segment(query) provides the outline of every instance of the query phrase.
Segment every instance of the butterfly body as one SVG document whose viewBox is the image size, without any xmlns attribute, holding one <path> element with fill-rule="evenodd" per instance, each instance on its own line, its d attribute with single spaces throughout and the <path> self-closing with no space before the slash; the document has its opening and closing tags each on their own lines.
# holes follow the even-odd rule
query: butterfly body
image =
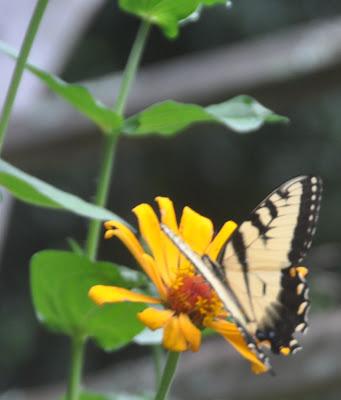
<svg viewBox="0 0 341 400">
<path fill-rule="evenodd" d="M 305 279 L 306 269 L 299 266 L 311 244 L 316 228 L 322 192 L 322 180 L 314 176 L 300 176 L 285 183 L 273 192 L 254 209 L 248 219 L 239 226 L 222 248 L 216 261 L 212 261 L 208 256 L 199 256 L 165 225 L 162 226 L 163 231 L 203 276 L 216 292 L 222 303 L 241 331 L 250 348 L 254 351 L 260 360 L 270 367 L 269 360 L 259 345 L 267 345 L 274 353 L 291 354 L 300 348 L 294 336 L 296 332 L 305 332 L 307 328 L 307 312 L 309 308 L 308 289 Z"/>
</svg>

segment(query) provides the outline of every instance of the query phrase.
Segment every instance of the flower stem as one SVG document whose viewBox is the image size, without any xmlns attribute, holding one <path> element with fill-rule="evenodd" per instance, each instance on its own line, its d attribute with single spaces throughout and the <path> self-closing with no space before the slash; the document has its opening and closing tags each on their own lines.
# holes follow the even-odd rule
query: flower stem
<svg viewBox="0 0 341 400">
<path fill-rule="evenodd" d="M 167 360 L 163 373 L 159 386 L 158 391 L 155 397 L 155 400 L 164 400 L 166 399 L 175 374 L 179 358 L 181 353 L 177 352 L 169 352 L 167 359 Z"/>
<path fill-rule="evenodd" d="M 18 89 L 20 83 L 27 59 L 29 54 L 37 32 L 48 2 L 48 0 L 38 0 L 25 35 L 19 54 L 11 80 L 10 85 L 5 100 L 4 105 L 0 119 L 0 151 L 1 151 L 5 137 L 10 117 Z"/>
<path fill-rule="evenodd" d="M 107 200 L 110 184 L 112 172 L 116 150 L 117 139 L 117 135 L 111 135 L 106 137 L 105 138 L 103 148 L 102 165 L 101 163 L 99 178 L 99 183 L 98 185 L 94 203 L 99 206 L 105 206 Z M 86 252 L 89 258 L 93 260 L 96 258 L 97 254 L 100 237 L 101 224 L 102 222 L 98 220 L 91 220 L 89 227 L 86 244 Z"/>
<path fill-rule="evenodd" d="M 153 345 L 152 348 L 152 354 L 154 365 L 155 383 L 155 387 L 158 387 L 160 382 L 161 376 L 161 372 L 163 360 L 163 350 L 160 345 Z"/>
<path fill-rule="evenodd" d="M 82 372 L 84 356 L 84 352 L 85 348 L 83 339 L 77 336 L 73 336 L 71 344 L 72 347 L 71 352 L 71 366 L 68 385 L 68 389 L 67 400 L 78 400 L 80 392 L 80 383 Z"/>
<path fill-rule="evenodd" d="M 143 52 L 150 29 L 150 22 L 142 21 L 140 26 L 134 43 L 132 47 L 122 79 L 118 94 L 113 110 L 122 115 L 124 112 L 130 89 L 134 81 L 136 74 Z"/>
<path fill-rule="evenodd" d="M 142 22 L 138 32 L 129 57 L 127 63 L 122 79 L 117 98 L 113 110 L 122 115 L 124 111 L 131 86 L 135 78 L 148 35 L 150 28 L 150 23 Z M 102 163 L 100 170 L 99 181 L 95 198 L 95 204 L 99 206 L 105 206 L 107 199 L 110 186 L 111 177 L 117 144 L 118 134 L 108 134 L 105 139 Z M 95 259 L 97 254 L 100 237 L 101 221 L 97 220 L 90 221 L 86 245 L 86 251 L 90 259 Z"/>
</svg>

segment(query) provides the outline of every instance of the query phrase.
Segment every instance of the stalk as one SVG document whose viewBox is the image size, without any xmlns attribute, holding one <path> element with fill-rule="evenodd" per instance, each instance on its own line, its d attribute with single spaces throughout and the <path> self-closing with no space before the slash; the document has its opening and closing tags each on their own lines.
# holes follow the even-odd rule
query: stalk
<svg viewBox="0 0 341 400">
<path fill-rule="evenodd" d="M 154 400 L 163 400 L 167 399 L 167 396 L 173 380 L 174 378 L 179 359 L 181 353 L 177 352 L 169 352 L 166 364 L 163 373 L 159 386 L 158 391 L 156 395 Z"/>
<path fill-rule="evenodd" d="M 85 348 L 84 344 L 84 340 L 75 336 L 73 336 L 71 344 L 71 365 L 69 377 L 68 392 L 68 397 L 67 395 L 68 400 L 78 400 L 80 392 L 80 384 L 83 366 L 84 360 L 84 352 Z"/>
<path fill-rule="evenodd" d="M 9 122 L 16 96 L 20 82 L 22 77 L 26 62 L 34 41 L 48 2 L 48 0 L 38 0 L 25 35 L 19 54 L 6 96 L 0 120 L 0 152 L 1 152 L 6 134 Z"/>
</svg>

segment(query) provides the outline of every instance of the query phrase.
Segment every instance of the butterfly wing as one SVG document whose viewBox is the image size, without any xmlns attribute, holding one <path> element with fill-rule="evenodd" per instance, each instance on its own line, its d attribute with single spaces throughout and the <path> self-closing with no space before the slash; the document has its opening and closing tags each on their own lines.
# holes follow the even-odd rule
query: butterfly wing
<svg viewBox="0 0 341 400">
<path fill-rule="evenodd" d="M 259 339 L 270 345 L 273 352 L 287 354 L 300 347 L 292 335 L 296 331 L 305 332 L 307 325 L 306 318 L 309 302 L 307 297 L 308 289 L 301 269 L 295 268 L 302 260 L 310 246 L 316 227 L 320 205 L 322 189 L 322 182 L 320 178 L 313 176 L 301 176 L 287 182 L 278 188 L 256 207 L 248 219 L 240 225 L 219 255 L 218 262 L 222 267 L 226 284 L 236 296 L 242 315 L 242 320 L 251 334 Z"/>
</svg>

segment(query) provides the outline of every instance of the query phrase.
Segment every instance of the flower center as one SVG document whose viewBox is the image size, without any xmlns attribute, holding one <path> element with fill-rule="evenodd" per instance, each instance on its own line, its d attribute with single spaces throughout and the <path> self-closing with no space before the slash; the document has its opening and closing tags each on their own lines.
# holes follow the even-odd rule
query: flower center
<svg viewBox="0 0 341 400">
<path fill-rule="evenodd" d="M 195 274 L 192 268 L 180 269 L 178 275 L 173 285 L 169 288 L 168 295 L 168 306 L 178 314 L 183 313 L 188 314 L 194 324 L 200 327 L 202 327 L 204 319 L 208 318 L 210 319 L 227 314 L 224 311 L 223 306 L 216 293 L 201 275 Z"/>
</svg>

